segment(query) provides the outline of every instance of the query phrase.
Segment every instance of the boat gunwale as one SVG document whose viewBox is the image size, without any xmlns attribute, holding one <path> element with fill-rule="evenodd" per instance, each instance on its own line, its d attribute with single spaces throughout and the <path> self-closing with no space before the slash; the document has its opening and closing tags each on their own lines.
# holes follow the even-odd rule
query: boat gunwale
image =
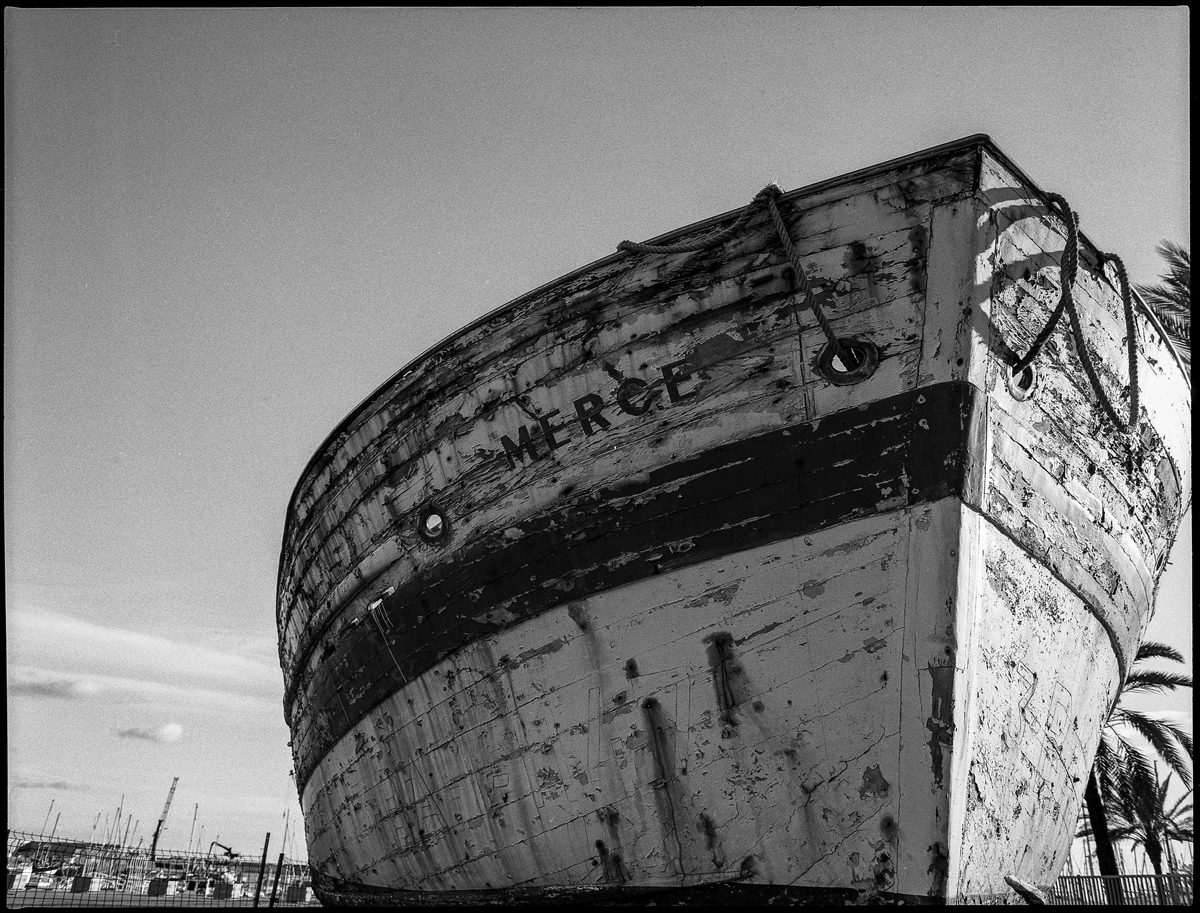
<svg viewBox="0 0 1200 913">
<path fill-rule="evenodd" d="M 288 531 L 293 525 L 298 496 L 313 468 L 354 421 L 389 388 L 443 347 L 526 301 L 556 286 L 563 285 L 580 276 L 611 264 L 635 252 L 619 249 L 598 259 L 540 285 L 488 311 L 433 343 L 391 375 L 358 403 L 323 439 L 304 466 L 290 495 L 284 522 L 284 533 L 277 575 L 277 594 L 283 578 Z M 938 156 L 973 148 L 986 149 L 997 157 L 998 161 L 1048 205 L 1048 195 L 999 148 L 988 134 L 977 133 L 784 192 L 779 199 L 788 200 L 826 190 Z M 1132 300 L 1163 340 L 1190 387 L 1190 378 L 1181 356 L 1159 318 L 1132 285 L 1130 289 Z M 648 244 L 662 244 L 734 218 L 744 209 L 744 205 L 725 212 L 666 232 L 648 240 Z M 1077 236 L 1095 255 L 1102 252 L 1081 229 Z M 1099 275 L 1112 288 L 1112 282 L 1103 271 Z M 979 181 L 977 160 L 975 182 Z"/>
</svg>

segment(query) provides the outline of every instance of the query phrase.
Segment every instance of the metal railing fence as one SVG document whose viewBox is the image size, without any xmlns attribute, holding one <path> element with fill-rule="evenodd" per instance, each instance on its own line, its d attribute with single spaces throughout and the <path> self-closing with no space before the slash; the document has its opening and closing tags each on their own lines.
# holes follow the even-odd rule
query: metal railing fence
<svg viewBox="0 0 1200 913">
<path fill-rule="evenodd" d="M 13 831 L 7 832 L 6 907 L 136 907 L 140 906 L 219 907 L 280 907 L 319 906 L 311 887 L 307 862 L 262 854 L 207 853 L 158 850 L 153 861 L 147 849 Z"/>
<path fill-rule="evenodd" d="M 1173 873 L 1161 875 L 1078 876 L 1060 876 L 1050 893 L 1049 902 L 1053 904 L 1112 905 L 1115 899 L 1120 905 L 1191 905 L 1193 900 L 1193 875 L 1189 873 Z"/>
</svg>

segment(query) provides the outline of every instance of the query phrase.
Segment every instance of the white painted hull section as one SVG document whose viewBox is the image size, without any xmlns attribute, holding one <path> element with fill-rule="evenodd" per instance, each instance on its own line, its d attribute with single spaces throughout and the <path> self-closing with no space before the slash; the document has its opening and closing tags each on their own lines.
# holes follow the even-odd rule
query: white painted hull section
<svg viewBox="0 0 1200 913">
<path fill-rule="evenodd" d="M 686 885 L 717 881 L 874 889 L 905 894 L 940 894 L 943 875 L 950 895 L 1004 890 L 994 879 L 1000 870 L 1037 883 L 1055 875 L 1078 809 L 1074 780 L 1086 775 L 1100 721 L 1075 715 L 1101 713 L 1116 682 L 1116 663 L 1104 630 L 1074 596 L 974 511 L 948 499 L 717 559 L 570 603 L 463 649 L 388 699 L 339 742 L 318 768 L 303 795 L 311 860 L 321 872 L 358 883 L 421 891 L 576 885 Z M 723 712 L 712 662 L 713 635 L 727 633 L 733 644 L 724 682 L 733 705 Z M 1003 820 L 1017 814 L 1037 817 L 1044 839 L 1035 847 L 1024 824 L 1010 846 Z M 646 699 L 657 702 L 663 733 L 652 737 Z M 1011 794 L 1016 775 L 1034 787 Z"/>
</svg>

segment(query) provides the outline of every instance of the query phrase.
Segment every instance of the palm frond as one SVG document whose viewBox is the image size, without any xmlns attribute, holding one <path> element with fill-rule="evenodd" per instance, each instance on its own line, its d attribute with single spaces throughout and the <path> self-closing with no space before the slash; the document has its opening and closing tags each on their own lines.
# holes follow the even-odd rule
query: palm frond
<svg viewBox="0 0 1200 913">
<path fill-rule="evenodd" d="M 1122 749 L 1122 762 L 1117 779 L 1122 789 L 1120 806 L 1113 809 L 1109 838 L 1111 842 L 1129 841 L 1134 848 L 1140 848 L 1147 852 L 1153 860 L 1161 860 L 1165 844 L 1169 846 L 1170 841 L 1192 841 L 1192 829 L 1190 791 L 1168 809 L 1166 803 L 1172 774 L 1159 783 L 1148 759 L 1134 748 Z"/>
<path fill-rule="evenodd" d="M 1102 736 L 1093 764 L 1097 788 L 1106 809 L 1119 809 L 1117 797 L 1121 791 L 1120 784 L 1121 772 L 1126 744 L 1116 731 L 1109 727 Z"/>
<path fill-rule="evenodd" d="M 1192 813 L 1192 804 L 1193 792 L 1190 790 L 1179 798 L 1167 813 L 1173 818 Z"/>
<path fill-rule="evenodd" d="M 1123 693 L 1152 692 L 1164 693 L 1179 688 L 1193 688 L 1193 680 L 1189 675 L 1158 670 L 1136 668 L 1127 678 Z"/>
<path fill-rule="evenodd" d="M 1159 807 L 1164 808 L 1170 781 L 1172 774 L 1168 773 L 1165 779 L 1159 783 L 1157 793 L 1156 800 Z"/>
<path fill-rule="evenodd" d="M 1109 828 L 1109 837 L 1113 842 L 1127 839 L 1136 838 L 1139 833 L 1139 826 L 1125 824 Z M 1135 839 L 1135 846 L 1137 842 Z"/>
<path fill-rule="evenodd" d="M 1156 250 L 1164 260 L 1167 268 L 1157 284 L 1136 286 L 1138 292 L 1163 325 L 1190 371 L 1190 252 L 1176 243 L 1164 240 Z"/>
<path fill-rule="evenodd" d="M 1177 834 L 1192 833 L 1192 816 L 1188 815 L 1183 815 L 1176 818 L 1168 818 L 1169 829 L 1172 835 Z"/>
<path fill-rule="evenodd" d="M 1126 745 L 1122 764 L 1119 772 L 1122 807 L 1125 819 L 1131 822 L 1145 820 L 1149 809 L 1152 809 L 1159 795 L 1156 773 L 1152 762 L 1140 751 L 1131 745 Z"/>
<path fill-rule="evenodd" d="M 1168 812 L 1168 816 L 1177 821 L 1179 825 L 1191 828 L 1193 820 L 1193 809 L 1191 804 L 1183 808 L 1172 807 Z"/>
<path fill-rule="evenodd" d="M 1169 810 L 1165 809 L 1171 774 L 1160 784 L 1154 763 L 1126 736 L 1138 735 L 1147 741 L 1155 753 L 1190 787 L 1191 775 L 1187 759 L 1193 756 L 1192 736 L 1168 720 L 1154 717 L 1117 702 L 1101 731 L 1088 788 L 1098 790 L 1101 807 L 1098 818 L 1108 821 L 1107 842 L 1093 833 L 1103 874 L 1115 874 L 1111 844 L 1124 839 L 1146 850 L 1157 868 L 1164 840 L 1190 839 L 1192 828 L 1191 790 Z M 1175 647 L 1149 640 L 1139 646 L 1133 667 L 1122 686 L 1121 697 L 1134 693 L 1163 693 L 1194 686 L 1190 675 L 1146 668 L 1142 663 L 1156 658 L 1182 663 L 1185 659 Z M 1190 322 L 1190 263 L 1186 251 L 1182 251 L 1182 271 L 1172 275 L 1180 289 L 1189 289 L 1187 301 Z M 1091 808 L 1078 829 L 1080 834 L 1090 833 Z M 1107 857 L 1100 853 L 1102 845 L 1107 846 Z"/>
<path fill-rule="evenodd" d="M 1112 819 L 1113 826 L 1136 821 L 1136 811 L 1142 793 L 1146 792 L 1148 784 L 1154 784 L 1154 774 L 1152 762 L 1134 745 L 1121 738 L 1117 748 L 1107 760 L 1105 770 L 1097 772 L 1097 786 L 1106 811 Z"/>
<path fill-rule="evenodd" d="M 1178 295 L 1190 295 L 1190 254 L 1189 250 L 1174 242 L 1164 239 L 1156 248 L 1157 253 L 1166 261 L 1167 273 L 1162 276 L 1163 282 L 1168 286 Z"/>
<path fill-rule="evenodd" d="M 1149 641 L 1144 641 L 1139 646 L 1135 656 L 1135 662 L 1157 658 L 1168 659 L 1180 663 L 1186 662 L 1183 655 L 1175 648 L 1161 642 Z"/>
<path fill-rule="evenodd" d="M 1177 727 L 1173 727 L 1173 731 L 1177 740 L 1182 744 L 1189 757 L 1194 759 L 1193 742 L 1192 736 L 1188 733 Z"/>
<path fill-rule="evenodd" d="M 1181 731 L 1171 723 L 1128 708 L 1118 708 L 1117 712 L 1121 720 L 1149 742 L 1154 749 L 1180 777 L 1186 785 L 1191 786 L 1191 776 L 1184 757 L 1176 746 L 1177 733 Z M 1126 747 L 1132 750 L 1126 741 Z"/>
<path fill-rule="evenodd" d="M 1112 722 L 1111 717 L 1101 734 L 1101 738 L 1097 746 L 1095 758 L 1095 763 L 1099 765 L 1110 763 L 1115 753 L 1117 742 L 1116 734 L 1111 725 Z"/>
</svg>

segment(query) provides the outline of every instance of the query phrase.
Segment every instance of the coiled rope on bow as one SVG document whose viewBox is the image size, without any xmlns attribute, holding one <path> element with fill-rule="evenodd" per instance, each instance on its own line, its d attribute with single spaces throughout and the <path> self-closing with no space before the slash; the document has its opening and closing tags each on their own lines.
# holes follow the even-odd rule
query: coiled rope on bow
<svg viewBox="0 0 1200 913">
<path fill-rule="evenodd" d="M 737 233 L 759 206 L 766 204 L 774 227 L 791 266 L 798 293 L 803 296 L 805 305 L 812 311 L 829 345 L 833 355 L 845 364 L 842 347 L 821 307 L 813 295 L 811 286 L 776 202 L 783 192 L 777 184 L 770 184 L 757 193 L 751 202 L 744 208 L 735 221 L 726 228 L 690 243 L 671 245 L 655 245 L 625 240 L 618 244 L 618 250 L 649 253 L 689 253 L 709 249 L 720 244 Z"/>
<path fill-rule="evenodd" d="M 1139 406 L 1136 327 L 1128 278 L 1123 262 L 1116 255 L 1099 252 L 1099 266 L 1102 271 L 1107 262 L 1114 263 L 1121 288 L 1127 332 L 1127 348 L 1131 391 L 1128 423 L 1122 420 L 1103 388 L 1085 342 L 1072 290 L 1078 270 L 1078 215 L 1061 195 L 1050 193 L 1047 198 L 1066 226 L 1067 236 L 1060 262 L 1060 300 L 1024 357 L 1020 358 L 1012 368 L 1014 374 L 1022 372 L 1034 361 L 1060 320 L 1064 310 L 1068 313 L 1072 335 L 1084 370 L 1106 414 L 1121 431 L 1135 431 L 1138 425 Z"/>
</svg>

